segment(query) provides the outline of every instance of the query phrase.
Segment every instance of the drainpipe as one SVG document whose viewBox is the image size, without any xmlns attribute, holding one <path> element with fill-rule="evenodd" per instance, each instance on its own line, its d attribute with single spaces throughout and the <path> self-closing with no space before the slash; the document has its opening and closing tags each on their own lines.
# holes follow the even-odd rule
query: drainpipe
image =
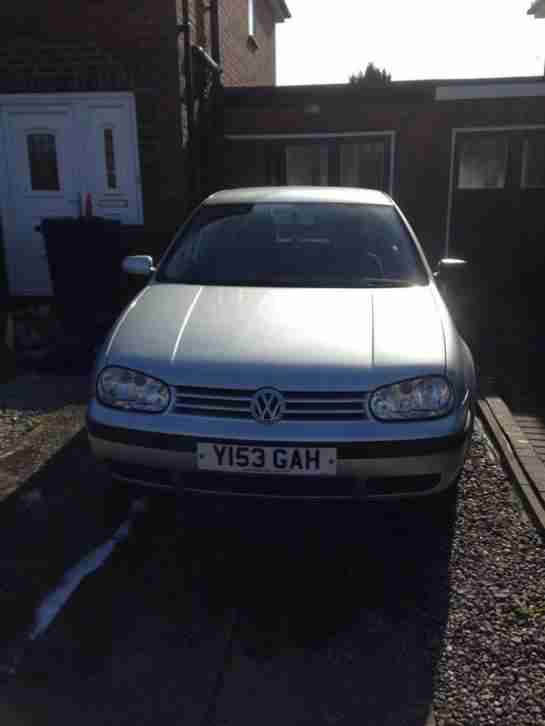
<svg viewBox="0 0 545 726">
<path fill-rule="evenodd" d="M 182 24 L 178 26 L 178 31 L 184 33 L 184 54 L 185 100 L 187 112 L 188 146 L 188 195 L 191 208 L 201 201 L 201 191 L 200 146 L 201 142 L 200 129 L 196 127 L 195 118 L 195 94 L 193 68 L 194 60 L 193 53 L 198 56 L 200 61 L 207 65 L 216 77 L 216 82 L 219 83 L 222 70 L 220 63 L 219 0 L 210 0 L 209 6 L 210 14 L 210 30 L 211 56 L 202 48 L 193 44 L 192 39 L 193 26 L 190 19 L 189 10 L 189 0 L 182 0 Z"/>
<path fill-rule="evenodd" d="M 221 64 L 220 37 L 219 26 L 219 13 L 218 0 L 210 0 L 210 22 L 211 44 L 211 54 L 214 61 L 219 65 Z"/>
<path fill-rule="evenodd" d="M 218 76 L 222 73 L 222 69 L 220 65 L 200 46 L 193 46 L 193 50 L 205 65 Z"/>
<path fill-rule="evenodd" d="M 213 122 L 215 135 L 223 137 L 223 119 L 222 96 L 221 71 L 222 58 L 221 47 L 220 22 L 220 0 L 210 0 L 210 28 L 211 42 L 210 42 L 212 58 L 218 66 L 218 71 L 216 79 L 217 87 L 215 91 L 214 111 L 215 117 Z M 215 169 L 213 174 L 208 178 L 214 190 L 218 187 L 219 178 L 217 169 Z M 219 153 L 223 153 L 222 146 Z M 216 149 L 213 156 L 216 156 Z"/>
<path fill-rule="evenodd" d="M 187 112 L 188 144 L 188 165 L 189 169 L 188 178 L 189 188 L 188 190 L 191 206 L 192 207 L 198 197 L 197 180 L 198 176 L 194 164 L 194 150 L 195 134 L 194 111 L 193 68 L 192 43 L 191 35 L 192 25 L 189 14 L 189 0 L 182 0 L 182 7 L 183 21 L 182 25 L 178 27 L 179 31 L 184 33 L 184 51 L 185 101 Z"/>
</svg>

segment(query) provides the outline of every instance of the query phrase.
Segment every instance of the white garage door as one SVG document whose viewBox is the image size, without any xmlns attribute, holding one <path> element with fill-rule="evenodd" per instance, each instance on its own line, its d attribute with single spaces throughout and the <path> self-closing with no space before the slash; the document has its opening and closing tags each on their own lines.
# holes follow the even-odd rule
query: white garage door
<svg viewBox="0 0 545 726">
<path fill-rule="evenodd" d="M 0 96 L 0 129 L 2 136 L 0 147 L 0 186 L 2 221 L 7 260 L 10 291 L 12 295 L 46 296 L 52 293 L 44 242 L 37 228 L 45 217 L 78 216 L 85 207 L 85 199 L 90 193 L 95 215 L 119 220 L 124 223 L 142 224 L 142 211 L 134 101 L 130 94 L 84 95 L 65 94 L 53 96 Z M 82 255 L 91 255 L 93 250 L 82 250 Z"/>
</svg>

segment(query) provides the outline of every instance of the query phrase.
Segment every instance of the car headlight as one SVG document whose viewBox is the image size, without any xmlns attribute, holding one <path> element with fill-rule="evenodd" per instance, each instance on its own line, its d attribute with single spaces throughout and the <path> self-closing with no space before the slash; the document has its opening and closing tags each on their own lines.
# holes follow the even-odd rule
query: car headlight
<svg viewBox="0 0 545 726">
<path fill-rule="evenodd" d="M 444 416 L 452 410 L 454 399 L 452 387 L 445 378 L 438 376 L 430 376 L 410 380 L 383 387 L 374 392 L 370 400 L 370 410 L 377 419 L 384 421 L 419 419 L 431 419 Z"/>
<path fill-rule="evenodd" d="M 97 380 L 97 395 L 100 402 L 111 407 L 128 410 L 155 413 L 164 412 L 170 403 L 170 392 L 168 386 L 159 380 L 138 372 L 123 368 L 115 367 L 108 367 L 102 371 Z"/>
</svg>

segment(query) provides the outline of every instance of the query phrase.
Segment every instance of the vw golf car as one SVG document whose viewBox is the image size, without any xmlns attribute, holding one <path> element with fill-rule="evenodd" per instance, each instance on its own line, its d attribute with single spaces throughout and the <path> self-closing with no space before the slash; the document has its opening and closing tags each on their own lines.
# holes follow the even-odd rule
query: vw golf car
<svg viewBox="0 0 545 726">
<path fill-rule="evenodd" d="M 109 466 L 113 478 L 138 485 L 190 492 L 276 497 L 341 498 L 359 497 L 390 498 L 436 494 L 455 484 L 464 461 L 473 423 L 475 372 L 471 353 L 453 323 L 417 239 L 397 205 L 383 192 L 356 189 L 288 187 L 223 191 L 209 197 L 182 227 L 156 269 L 146 255 L 124 260 L 125 271 L 149 276 L 149 283 L 121 315 L 99 353 L 94 372 L 94 391 L 88 409 L 88 430 L 93 453 Z M 445 260 L 443 270 L 460 261 Z"/>
</svg>

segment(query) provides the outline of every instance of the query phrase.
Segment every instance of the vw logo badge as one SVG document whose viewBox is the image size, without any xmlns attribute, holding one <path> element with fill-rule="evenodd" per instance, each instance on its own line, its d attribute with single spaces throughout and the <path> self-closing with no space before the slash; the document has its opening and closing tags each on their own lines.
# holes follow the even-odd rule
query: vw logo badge
<svg viewBox="0 0 545 726">
<path fill-rule="evenodd" d="M 270 388 L 263 388 L 256 392 L 251 403 L 251 412 L 256 421 L 265 424 L 272 424 L 279 421 L 283 418 L 286 403 L 284 398 L 277 390 Z"/>
</svg>

